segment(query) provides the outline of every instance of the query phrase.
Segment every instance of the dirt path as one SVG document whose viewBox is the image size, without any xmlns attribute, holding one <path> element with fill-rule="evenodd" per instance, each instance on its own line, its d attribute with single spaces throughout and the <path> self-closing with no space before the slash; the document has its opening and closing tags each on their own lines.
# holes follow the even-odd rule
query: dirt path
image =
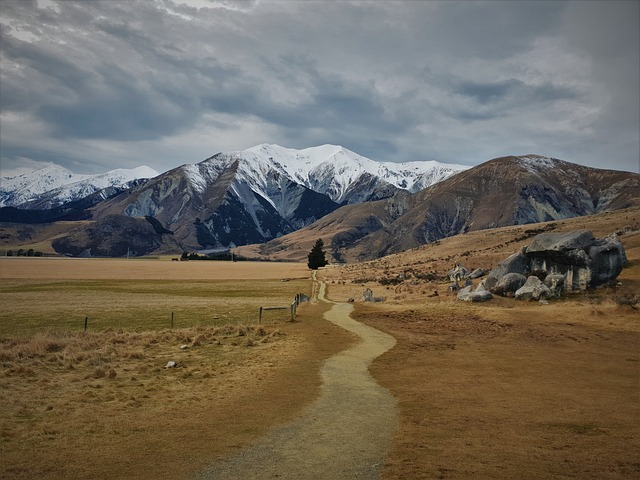
<svg viewBox="0 0 640 480">
<path fill-rule="evenodd" d="M 379 467 L 383 464 L 392 436 L 398 425 L 396 402 L 387 390 L 379 386 L 367 371 L 372 360 L 391 348 L 396 343 L 394 338 L 380 331 L 351 319 L 352 305 L 334 303 L 332 309 L 325 314 L 326 319 L 343 328 L 360 336 L 362 340 L 354 346 L 328 359 L 321 369 L 323 383 L 321 395 L 302 417 L 291 423 L 274 430 L 257 443 L 222 461 L 214 464 L 198 478 L 205 479 L 338 479 L 349 479 L 353 478 L 374 479 L 379 477 Z M 319 288 L 314 289 L 320 301 L 332 303 L 325 298 L 325 284 L 320 282 Z M 252 416 L 260 412 L 246 412 Z"/>
</svg>

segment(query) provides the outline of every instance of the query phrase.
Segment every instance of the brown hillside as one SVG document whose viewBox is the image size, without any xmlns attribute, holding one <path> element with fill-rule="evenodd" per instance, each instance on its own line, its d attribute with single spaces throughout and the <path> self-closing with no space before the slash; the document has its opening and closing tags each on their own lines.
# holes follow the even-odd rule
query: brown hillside
<svg viewBox="0 0 640 480">
<path fill-rule="evenodd" d="M 530 156 L 497 158 L 455 175 L 416 194 L 402 198 L 401 208 L 394 208 L 390 216 L 388 201 L 352 206 L 350 210 L 339 209 L 321 221 L 293 234 L 268 243 L 260 249 L 237 250 L 241 253 L 265 255 L 277 258 L 281 250 L 286 250 L 289 259 L 303 259 L 314 238 L 323 238 L 328 251 L 336 261 L 365 261 L 404 251 L 458 234 L 513 225 L 524 225 L 565 219 L 640 206 L 640 174 L 591 168 L 545 157 Z M 375 218 L 370 215 L 377 215 L 380 221 L 377 228 L 366 228 L 365 225 L 376 225 Z M 343 216 L 350 218 L 345 227 L 341 220 Z"/>
</svg>

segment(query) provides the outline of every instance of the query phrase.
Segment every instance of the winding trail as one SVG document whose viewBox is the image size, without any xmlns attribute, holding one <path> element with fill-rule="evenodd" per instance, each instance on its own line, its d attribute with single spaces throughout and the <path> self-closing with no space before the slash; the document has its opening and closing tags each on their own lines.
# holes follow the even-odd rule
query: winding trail
<svg viewBox="0 0 640 480">
<path fill-rule="evenodd" d="M 332 303 L 333 307 L 324 315 L 327 320 L 361 337 L 361 341 L 352 347 L 326 360 L 321 370 L 323 383 L 320 397 L 299 419 L 273 430 L 255 444 L 226 459 L 212 465 L 198 478 L 203 479 L 349 479 L 353 478 L 376 479 L 391 442 L 391 438 L 398 425 L 396 402 L 387 390 L 378 385 L 368 371 L 368 367 L 374 359 L 394 346 L 395 338 L 350 318 L 352 304 L 331 302 L 325 298 L 326 286 L 323 282 L 317 283 L 314 274 L 314 292 L 320 301 Z"/>
</svg>

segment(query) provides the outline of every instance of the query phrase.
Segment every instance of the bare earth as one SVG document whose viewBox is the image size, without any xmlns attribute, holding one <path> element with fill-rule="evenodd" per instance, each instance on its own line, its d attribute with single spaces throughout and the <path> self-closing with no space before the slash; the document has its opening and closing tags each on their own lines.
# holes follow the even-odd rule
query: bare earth
<svg viewBox="0 0 640 480">
<path fill-rule="evenodd" d="M 368 368 L 372 361 L 395 345 L 395 339 L 389 335 L 351 319 L 352 304 L 336 304 L 324 315 L 327 320 L 361 337 L 361 342 L 326 360 L 321 370 L 323 383 L 320 397 L 301 418 L 273 431 L 257 443 L 226 460 L 212 465 L 199 479 L 260 479 L 275 478 L 298 479 L 321 479 L 378 478 L 398 422 L 396 402 L 387 390 L 379 386 L 369 373 Z M 318 297 L 325 302 L 325 284 L 321 284 Z"/>
</svg>

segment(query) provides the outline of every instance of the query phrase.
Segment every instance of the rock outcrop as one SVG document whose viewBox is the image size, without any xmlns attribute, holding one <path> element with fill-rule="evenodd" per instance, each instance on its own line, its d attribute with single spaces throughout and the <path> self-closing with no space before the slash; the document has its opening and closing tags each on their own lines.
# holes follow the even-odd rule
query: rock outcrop
<svg viewBox="0 0 640 480">
<path fill-rule="evenodd" d="M 622 270 L 627 261 L 623 245 L 615 234 L 601 239 L 595 239 L 591 231 L 584 230 L 566 233 L 544 233 L 536 236 L 531 244 L 520 252 L 513 254 L 495 267 L 483 282 L 484 287 L 491 292 L 502 295 L 514 293 L 517 298 L 530 299 L 540 299 L 559 296 L 564 290 L 571 291 L 583 290 L 600 286 L 615 280 Z"/>
<path fill-rule="evenodd" d="M 564 286 L 566 290 L 583 290 L 596 287 L 607 283 L 615 279 L 621 272 L 627 260 L 624 248 L 616 235 L 612 234 L 602 239 L 595 239 L 590 231 L 584 230 L 567 233 L 545 233 L 537 236 L 529 247 L 525 248 L 524 255 L 530 260 L 530 271 L 545 274 L 560 274 L 565 277 Z"/>
</svg>

